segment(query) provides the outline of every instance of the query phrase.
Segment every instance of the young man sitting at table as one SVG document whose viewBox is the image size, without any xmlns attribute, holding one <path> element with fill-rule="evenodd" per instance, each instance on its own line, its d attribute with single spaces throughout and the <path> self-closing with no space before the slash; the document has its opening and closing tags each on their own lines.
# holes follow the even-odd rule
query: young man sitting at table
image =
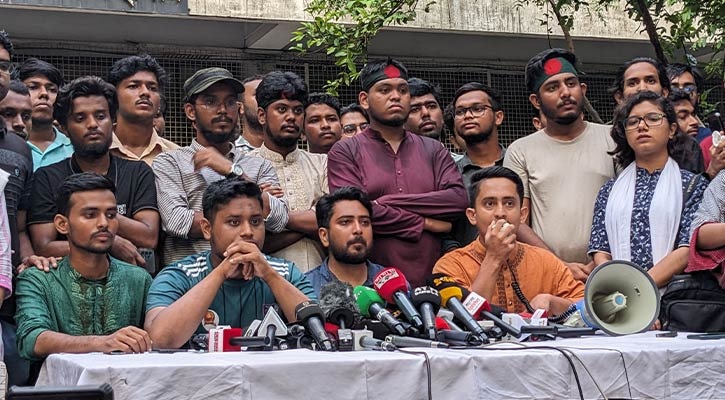
<svg viewBox="0 0 725 400">
<path fill-rule="evenodd" d="M 479 236 L 469 245 L 446 254 L 434 266 L 433 273 L 446 273 L 468 289 L 503 307 L 508 312 L 532 312 L 536 309 L 545 309 L 551 317 L 562 319 L 573 304 L 584 296 L 584 286 L 582 282 L 575 280 L 570 270 L 552 253 L 547 250 L 531 246 L 517 241 L 516 234 L 519 225 L 526 220 L 528 209 L 522 206 L 523 186 L 521 178 L 513 171 L 504 167 L 495 166 L 475 172 L 471 179 L 469 190 L 470 206 L 466 211 L 469 222 L 478 228 Z"/>
<path fill-rule="evenodd" d="M 52 353 L 76 353 L 120 351 L 130 353 L 140 353 L 151 349 L 151 341 L 147 333 L 141 329 L 144 317 L 143 308 L 152 277 L 143 269 L 108 256 L 118 228 L 115 186 L 107 177 L 88 172 L 70 175 L 60 187 L 57 197 L 58 212 L 54 221 L 57 231 L 68 238 L 70 253 L 47 272 L 36 268 L 28 268 L 19 275 L 17 285 L 17 333 L 19 353 L 24 358 L 38 360 Z"/>
<path fill-rule="evenodd" d="M 230 178 L 211 183 L 204 192 L 202 203 L 203 213 L 201 228 L 204 238 L 210 242 L 211 249 L 185 258 L 164 268 L 153 281 L 148 296 L 145 328 L 157 347 L 164 348 L 178 348 L 187 343 L 194 333 L 203 333 L 220 325 L 246 328 L 255 319 L 262 319 L 267 306 L 278 304 L 288 321 L 295 321 L 295 306 L 311 298 L 316 299 L 312 286 L 295 264 L 289 261 L 268 256 L 261 252 L 265 237 L 265 228 L 262 205 L 262 192 L 257 185 L 241 178 Z"/>
</svg>

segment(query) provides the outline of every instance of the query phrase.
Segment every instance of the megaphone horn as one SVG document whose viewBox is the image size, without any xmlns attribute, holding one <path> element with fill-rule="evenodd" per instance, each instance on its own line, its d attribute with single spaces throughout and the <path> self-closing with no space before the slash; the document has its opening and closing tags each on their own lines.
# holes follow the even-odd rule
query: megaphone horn
<svg viewBox="0 0 725 400">
<path fill-rule="evenodd" d="M 614 260 L 603 263 L 592 271 L 586 282 L 584 299 L 577 303 L 577 308 L 580 312 L 583 320 L 587 325 L 600 329 L 606 333 L 613 336 L 632 334 L 645 331 L 650 328 L 659 315 L 660 299 L 660 293 L 654 281 L 645 270 L 630 262 L 619 260 Z"/>
</svg>

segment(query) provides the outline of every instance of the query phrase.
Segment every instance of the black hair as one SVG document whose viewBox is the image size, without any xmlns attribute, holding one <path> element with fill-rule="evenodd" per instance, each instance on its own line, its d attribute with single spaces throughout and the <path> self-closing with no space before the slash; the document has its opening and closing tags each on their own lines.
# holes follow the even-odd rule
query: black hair
<svg viewBox="0 0 725 400">
<path fill-rule="evenodd" d="M 370 75 L 377 74 L 381 71 L 385 69 L 388 65 L 392 65 L 401 71 L 401 76 L 407 76 L 408 72 L 407 68 L 399 61 L 391 58 L 375 60 L 369 62 L 364 66 L 360 72 L 359 77 L 360 82 L 362 86 L 365 86 L 363 84 Z M 364 91 L 366 91 L 369 89 L 363 87 Z"/>
<path fill-rule="evenodd" d="M 167 73 L 158 63 L 154 58 L 147 54 L 143 54 L 126 57 L 116 61 L 112 66 L 108 74 L 108 83 L 117 86 L 125 79 L 141 71 L 147 71 L 154 74 L 159 86 L 159 90 L 163 90 L 166 86 L 168 82 Z"/>
<path fill-rule="evenodd" d="M 235 198 L 244 197 L 257 200 L 262 208 L 263 207 L 262 192 L 260 188 L 254 183 L 240 177 L 236 177 L 221 180 L 211 183 L 204 192 L 202 201 L 203 217 L 212 222 L 216 213 L 222 206 L 226 205 Z"/>
<path fill-rule="evenodd" d="M 73 193 L 97 190 L 108 190 L 115 194 L 116 190 L 114 182 L 102 175 L 92 172 L 84 172 L 70 175 L 63 181 L 58 190 L 56 198 L 56 203 L 57 213 L 68 217 L 70 210 L 70 199 Z"/>
<path fill-rule="evenodd" d="M 704 85 L 704 81 L 702 73 L 699 68 L 691 66 L 687 64 L 678 63 L 674 63 L 667 66 L 666 69 L 669 80 L 671 81 L 676 78 L 687 72 L 689 72 L 694 78 L 697 89 L 700 90 Z"/>
<path fill-rule="evenodd" d="M 436 101 L 440 106 L 440 95 L 441 95 L 439 86 L 430 82 L 419 78 L 413 77 L 408 80 L 409 90 L 411 97 L 418 97 L 430 94 L 432 94 Z"/>
<path fill-rule="evenodd" d="M 455 109 L 455 104 L 458 98 L 467 93 L 475 91 L 482 91 L 486 93 L 490 99 L 492 107 L 494 111 L 501 111 L 503 106 L 503 99 L 500 93 L 494 89 L 484 84 L 477 82 L 469 82 L 457 89 L 454 95 L 453 99 L 451 103 Z"/>
<path fill-rule="evenodd" d="M 72 106 L 73 100 L 79 97 L 100 96 L 104 97 L 108 102 L 110 117 L 115 120 L 117 108 L 116 92 L 115 87 L 97 76 L 85 76 L 76 79 L 61 88 L 58 93 L 55 104 L 53 116 L 63 127 L 67 126 L 67 120 L 73 110 Z"/>
<path fill-rule="evenodd" d="M 347 106 L 341 108 L 339 114 L 340 117 L 344 116 L 345 114 L 353 112 L 357 112 L 363 115 L 365 119 L 369 122 L 369 118 L 365 109 L 364 109 L 357 103 L 352 103 Z"/>
<path fill-rule="evenodd" d="M 331 216 L 332 216 L 335 203 L 346 200 L 353 201 L 359 201 L 367 210 L 372 218 L 373 213 L 372 204 L 367 194 L 359 188 L 350 186 L 345 186 L 339 188 L 333 192 L 322 197 L 316 205 L 316 216 L 318 227 L 329 228 Z"/>
<path fill-rule="evenodd" d="M 500 166 L 493 166 L 477 170 L 472 176 L 468 191 L 470 207 L 474 209 L 475 205 L 476 199 L 480 192 L 480 182 L 488 179 L 499 178 L 504 178 L 510 180 L 515 184 L 520 204 L 523 204 L 524 192 L 524 188 L 522 180 L 514 171 L 506 167 Z"/>
<path fill-rule="evenodd" d="M 167 100 L 166 96 L 162 93 L 160 93 L 159 111 L 161 115 L 165 118 L 166 118 L 167 114 L 167 106 L 168 108 Z"/>
<path fill-rule="evenodd" d="M 12 79 L 14 80 L 11 80 L 8 87 L 9 91 L 10 91 L 26 96 L 30 96 L 30 94 L 29 90 L 25 84 L 21 81 L 16 79 Z"/>
<path fill-rule="evenodd" d="M 0 43 L 5 50 L 9 53 L 10 60 L 12 60 L 14 56 L 14 47 L 6 31 L 2 30 L 0 30 Z"/>
<path fill-rule="evenodd" d="M 611 135 L 616 145 L 615 149 L 608 153 L 614 156 L 618 166 L 624 168 L 635 160 L 635 153 L 627 141 L 624 122 L 629 116 L 633 108 L 639 104 L 648 101 L 653 103 L 662 110 L 667 120 L 668 126 L 677 123 L 677 119 L 672 102 L 659 94 L 649 91 L 642 91 L 627 99 L 621 106 L 616 109 L 612 124 Z M 672 140 L 668 143 L 668 151 L 671 156 L 674 149 L 673 147 L 678 143 Z"/>
<path fill-rule="evenodd" d="M 686 101 L 690 102 L 691 98 L 690 94 L 679 88 L 674 88 L 669 94 L 668 99 L 674 104 L 680 101 Z"/>
<path fill-rule="evenodd" d="M 42 76 L 44 77 L 59 87 L 63 86 L 65 82 L 62 74 L 58 68 L 48 62 L 35 58 L 29 58 L 20 65 L 18 75 L 20 80 L 24 81 L 29 78 L 37 76 Z"/>
<path fill-rule="evenodd" d="M 544 65 L 549 59 L 556 58 L 564 58 L 576 68 L 577 60 L 575 54 L 560 48 L 553 48 L 542 51 L 530 59 L 527 63 L 525 69 L 525 83 L 527 90 L 531 93 L 538 94 L 538 90 L 534 87 L 539 77 L 546 72 L 544 70 Z"/>
<path fill-rule="evenodd" d="M 608 90 L 613 97 L 617 93 L 622 93 L 624 90 L 624 74 L 632 65 L 640 63 L 648 63 L 656 68 L 661 87 L 670 91 L 671 89 L 671 83 L 666 70 L 665 66 L 661 63 L 649 57 L 638 57 L 628 61 L 618 70 L 613 83 Z"/>
<path fill-rule="evenodd" d="M 303 80 L 296 74 L 292 72 L 273 71 L 265 75 L 256 90 L 255 96 L 259 107 L 265 109 L 272 103 L 279 100 L 284 99 L 300 101 L 305 107 L 308 100 L 308 91 L 307 86 Z"/>
<path fill-rule="evenodd" d="M 247 77 L 243 80 L 242 79 L 242 84 L 245 85 L 250 82 L 258 80 L 262 80 L 264 77 L 264 75 L 262 74 L 257 74 Z"/>
<path fill-rule="evenodd" d="M 454 102 L 451 102 L 444 108 L 443 113 L 443 120 L 444 124 L 448 131 L 450 131 L 451 135 L 455 135 L 455 111 Z M 440 140 L 444 140 L 442 135 Z"/>
<path fill-rule="evenodd" d="M 316 104 L 323 104 L 333 108 L 339 117 L 341 109 L 339 101 L 336 97 L 326 93 L 310 93 L 306 107 Z"/>
</svg>

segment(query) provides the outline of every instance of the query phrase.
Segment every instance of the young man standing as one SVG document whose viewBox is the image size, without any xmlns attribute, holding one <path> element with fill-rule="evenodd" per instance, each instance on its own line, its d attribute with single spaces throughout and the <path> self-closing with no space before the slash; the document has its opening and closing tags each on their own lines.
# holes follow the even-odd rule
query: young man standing
<svg viewBox="0 0 725 400">
<path fill-rule="evenodd" d="M 244 179 L 232 178 L 210 183 L 203 196 L 203 218 L 201 222 L 204 238 L 210 242 L 211 250 L 195 254 L 168 266 L 154 279 L 149 292 L 146 310 L 146 327 L 154 344 L 162 348 L 178 348 L 185 344 L 195 332 L 202 333 L 220 325 L 247 328 L 254 319 L 263 319 L 266 307 L 277 304 L 288 321 L 296 321 L 295 307 L 310 298 L 316 298 L 310 284 L 292 262 L 268 256 L 262 253 L 265 235 L 262 193 L 258 186 Z"/>
<path fill-rule="evenodd" d="M 370 260 L 383 265 L 399 267 L 413 287 L 423 285 L 434 264 L 441 254 L 441 239 L 437 234 L 451 231 L 451 221 L 466 208 L 466 195 L 461 176 L 448 152 L 438 141 L 406 131 L 403 127 L 410 111 L 410 97 L 407 70 L 399 61 L 388 59 L 369 63 L 362 69 L 360 77 L 363 89 L 359 94 L 359 102 L 370 116 L 370 127 L 355 137 L 336 143 L 328 154 L 329 185 L 331 192 L 343 186 L 356 186 L 369 193 L 373 203 L 373 227 L 377 243 Z"/>
<path fill-rule="evenodd" d="M 275 193 L 279 188 L 279 182 L 273 167 L 268 161 L 258 157 L 249 157 L 233 145 L 232 140 L 238 133 L 239 104 L 238 95 L 244 91 L 244 87 L 228 70 L 221 68 L 205 68 L 194 73 L 184 84 L 185 113 L 197 133 L 191 145 L 158 155 L 153 164 L 163 229 L 167 235 L 164 247 L 164 263 L 168 264 L 193 254 L 209 249 L 209 243 L 203 237 L 201 229 L 203 193 L 210 183 L 226 178 L 241 176 Z M 272 232 L 281 232 L 288 223 L 288 208 L 285 199 L 263 193 L 265 226 Z"/>
<path fill-rule="evenodd" d="M 272 256 L 292 261 L 304 272 L 320 264 L 324 253 L 316 240 L 317 227 L 314 208 L 319 198 L 329 192 L 327 178 L 327 157 L 323 154 L 314 154 L 298 148 L 298 141 L 302 133 L 302 126 L 305 116 L 304 110 L 308 100 L 307 88 L 303 80 L 294 73 L 275 71 L 267 74 L 257 88 L 256 94 L 259 111 L 258 117 L 264 128 L 265 138 L 261 147 L 248 153 L 249 156 L 262 158 L 269 161 L 273 166 L 281 184 L 280 194 L 285 197 L 289 205 L 289 219 L 285 231 L 270 236 L 265 244 L 264 251 Z"/>
<path fill-rule="evenodd" d="M 33 109 L 31 117 L 31 124 L 28 130 L 28 144 L 32 150 L 34 171 L 44 166 L 50 165 L 70 157 L 73 153 L 73 147 L 69 138 L 53 126 L 53 109 L 59 89 L 64 83 L 61 72 L 50 63 L 34 58 L 29 58 L 20 66 L 19 79 L 29 88 Z"/>
<path fill-rule="evenodd" d="M 242 83 L 244 88 L 240 105 L 239 114 L 241 121 L 241 127 L 242 133 L 235 142 L 235 146 L 244 154 L 260 147 L 264 140 L 264 133 L 263 128 L 258 119 L 258 108 L 256 100 L 256 90 L 264 75 L 253 75 L 243 80 Z"/>
<path fill-rule="evenodd" d="M 582 118 L 583 102 L 587 86 L 579 81 L 575 55 L 563 49 L 548 49 L 533 57 L 526 66 L 526 86 L 530 93 L 529 100 L 545 116 L 547 123 L 545 128 L 516 141 L 508 147 L 503 165 L 511 169 L 521 177 L 524 187 L 523 207 L 530 209 L 530 224 L 534 231 L 559 258 L 565 261 L 577 279 L 585 280 L 594 266 L 587 254 L 594 202 L 600 187 L 615 174 L 614 162 L 608 152 L 614 149 L 615 145 L 609 133 L 609 126 L 585 122 Z"/>
<path fill-rule="evenodd" d="M 340 111 L 340 107 L 338 99 L 328 94 L 322 93 L 314 93 L 309 96 L 307 104 L 304 111 L 304 137 L 308 144 L 309 152 L 317 154 L 327 154 L 334 144 L 342 138 L 342 128 L 339 115 Z"/>
<path fill-rule="evenodd" d="M 108 77 L 108 82 L 116 87 L 118 103 L 118 109 L 112 144 L 110 150 L 113 155 L 125 159 L 145 162 L 150 166 L 157 155 L 163 152 L 179 148 L 176 144 L 159 136 L 154 127 L 154 119 L 160 108 L 161 93 L 166 85 L 167 78 L 165 70 L 149 55 L 127 57 L 117 61 L 111 68 Z"/>
<path fill-rule="evenodd" d="M 153 173 L 144 162 L 120 159 L 110 154 L 109 149 L 112 139 L 112 122 L 117 109 L 115 88 L 98 77 L 80 77 L 64 86 L 58 95 L 54 116 L 62 128 L 67 131 L 75 151 L 73 156 L 37 170 L 34 179 L 31 206 L 28 211 L 28 221 L 30 237 L 37 254 L 47 257 L 62 257 L 69 254 L 70 242 L 55 228 L 54 219 L 56 214 L 55 199 L 58 189 L 65 178 L 71 175 L 83 172 L 94 172 L 110 179 L 116 188 L 118 232 L 109 251 L 111 255 L 128 263 L 146 266 L 146 260 L 141 249 L 154 249 L 158 243 L 159 222 Z"/>
</svg>

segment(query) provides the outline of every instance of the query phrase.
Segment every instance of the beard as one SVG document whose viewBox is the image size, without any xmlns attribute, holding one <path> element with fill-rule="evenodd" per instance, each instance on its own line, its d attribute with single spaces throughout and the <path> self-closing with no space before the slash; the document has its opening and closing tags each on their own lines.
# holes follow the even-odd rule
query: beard
<svg viewBox="0 0 725 400">
<path fill-rule="evenodd" d="M 574 122 L 579 119 L 582 111 L 582 107 L 581 104 L 577 103 L 577 108 L 575 112 L 572 112 L 562 116 L 556 114 L 556 108 L 548 108 L 548 106 L 545 106 L 543 102 L 540 102 L 540 110 L 547 120 L 553 121 L 558 124 L 563 125 L 568 125 Z"/>
<path fill-rule="evenodd" d="M 239 127 L 237 123 L 230 121 L 232 127 L 229 132 L 223 132 L 219 133 L 212 131 L 209 127 L 202 124 L 198 121 L 196 121 L 197 128 L 201 133 L 206 141 L 210 143 L 216 144 L 220 144 L 224 143 L 231 142 L 237 138 L 239 133 Z M 213 119 L 212 122 L 216 122 Z"/>
<path fill-rule="evenodd" d="M 81 158 L 88 159 L 98 159 L 106 155 L 110 148 L 112 141 L 112 137 L 110 134 L 105 142 L 99 143 L 85 143 L 76 139 L 73 135 L 69 135 L 69 137 L 73 147 L 75 155 Z"/>
<path fill-rule="evenodd" d="M 476 133 L 467 135 L 458 135 L 463 139 L 467 146 L 473 145 L 481 143 L 488 141 L 492 134 L 495 126 L 493 125 L 488 128 L 480 131 Z"/>
<path fill-rule="evenodd" d="M 88 243 L 80 243 L 75 240 L 70 236 L 68 236 L 68 239 L 75 247 L 92 254 L 105 254 L 109 252 L 112 247 L 113 243 L 113 239 L 104 244 L 99 244 L 95 245 Z"/>
<path fill-rule="evenodd" d="M 331 242 L 329 250 L 335 259 L 340 262 L 346 264 L 362 264 L 367 260 L 370 252 L 367 242 L 361 237 L 350 241 L 341 246 L 336 245 Z M 358 253 L 353 253 L 347 250 L 354 243 L 364 244 L 365 246 L 364 250 Z"/>
<path fill-rule="evenodd" d="M 269 138 L 277 147 L 284 148 L 290 148 L 295 147 L 301 135 L 301 129 L 297 126 L 297 134 L 294 136 L 290 136 L 282 137 L 278 135 L 273 135 L 268 125 L 265 125 L 264 128 L 265 134 L 265 138 Z"/>
<path fill-rule="evenodd" d="M 402 116 L 398 116 L 387 118 L 381 116 L 371 108 L 366 111 L 368 111 L 371 120 L 375 120 L 381 124 L 390 127 L 401 127 L 406 123 L 408 115 Z"/>
<path fill-rule="evenodd" d="M 245 105 L 244 108 L 243 118 L 247 126 L 251 129 L 255 131 L 262 131 L 263 128 L 259 121 L 256 108 L 253 109 Z"/>
</svg>

